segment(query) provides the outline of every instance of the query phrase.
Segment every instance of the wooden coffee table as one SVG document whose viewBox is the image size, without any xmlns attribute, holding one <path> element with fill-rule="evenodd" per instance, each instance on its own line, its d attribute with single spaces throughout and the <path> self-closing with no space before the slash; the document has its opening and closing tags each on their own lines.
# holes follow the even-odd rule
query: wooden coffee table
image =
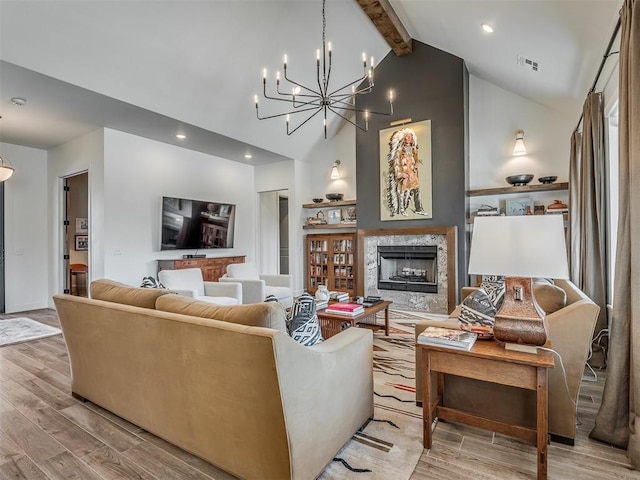
<svg viewBox="0 0 640 480">
<path fill-rule="evenodd" d="M 323 309 L 316 311 L 321 328 L 323 337 L 326 339 L 342 331 L 342 325 L 346 323 L 355 328 L 358 324 L 362 325 L 371 326 L 375 328 L 382 328 L 382 326 L 377 324 L 376 320 L 376 316 L 378 312 L 384 311 L 385 317 L 384 325 L 385 335 L 389 336 L 389 307 L 393 301 L 383 301 L 370 307 L 366 307 L 363 312 L 355 316 L 328 313 Z"/>
</svg>

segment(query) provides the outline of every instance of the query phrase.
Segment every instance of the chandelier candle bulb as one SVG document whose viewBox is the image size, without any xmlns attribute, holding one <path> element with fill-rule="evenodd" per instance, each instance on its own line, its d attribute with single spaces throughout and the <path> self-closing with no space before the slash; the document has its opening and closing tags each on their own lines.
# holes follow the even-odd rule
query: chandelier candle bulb
<svg viewBox="0 0 640 480">
<path fill-rule="evenodd" d="M 328 49 L 330 55 L 332 50 L 332 46 L 331 42 L 328 42 Z"/>
<path fill-rule="evenodd" d="M 287 61 L 287 56 L 285 53 L 284 58 L 284 62 L 283 60 L 284 66 L 285 70 L 286 69 Z"/>
</svg>

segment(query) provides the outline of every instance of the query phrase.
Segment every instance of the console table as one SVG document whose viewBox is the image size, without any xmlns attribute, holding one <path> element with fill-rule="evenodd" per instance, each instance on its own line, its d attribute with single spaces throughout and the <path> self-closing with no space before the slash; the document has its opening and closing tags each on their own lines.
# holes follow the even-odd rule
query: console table
<svg viewBox="0 0 640 480">
<path fill-rule="evenodd" d="M 422 364 L 415 367 L 422 368 L 423 388 L 423 443 L 425 448 L 432 448 L 432 425 L 435 417 L 445 420 L 466 424 L 527 440 L 537 445 L 537 480 L 547 480 L 548 408 L 548 369 L 554 367 L 554 360 L 551 352 L 545 351 L 535 354 L 505 350 L 504 345 L 494 340 L 478 340 L 470 351 L 430 345 L 416 344 L 416 348 L 422 348 Z M 508 424 L 443 406 L 444 378 L 444 373 L 537 391 L 536 412 L 536 428 L 531 428 Z M 431 371 L 437 372 L 437 394 L 434 402 L 431 395 Z"/>
<path fill-rule="evenodd" d="M 178 259 L 166 259 L 158 260 L 158 271 L 165 270 L 171 270 L 191 268 L 201 268 L 204 281 L 210 281 L 217 282 L 222 275 L 226 273 L 226 269 L 227 265 L 235 263 L 245 263 L 245 256 L 230 256 L 228 257 L 212 257 L 200 258 Z"/>
</svg>

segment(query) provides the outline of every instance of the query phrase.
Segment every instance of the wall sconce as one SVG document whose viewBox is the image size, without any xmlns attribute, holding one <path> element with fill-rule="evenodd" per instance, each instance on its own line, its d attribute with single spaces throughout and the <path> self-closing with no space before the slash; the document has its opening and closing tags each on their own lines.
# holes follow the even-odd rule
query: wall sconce
<svg viewBox="0 0 640 480">
<path fill-rule="evenodd" d="M 524 135 L 524 131 L 523 130 L 520 130 L 516 131 L 516 139 L 513 151 L 513 155 L 516 156 L 526 155 L 527 151 L 523 140 Z"/>
<path fill-rule="evenodd" d="M 330 179 L 335 180 L 342 178 L 340 176 L 340 171 L 339 173 L 338 167 L 341 163 L 341 161 L 340 160 L 336 160 L 333 165 L 331 172 Z"/>
<path fill-rule="evenodd" d="M 4 159 L 0 156 L 0 182 L 3 182 L 7 180 L 12 176 L 14 172 L 14 168 L 5 163 Z"/>
</svg>

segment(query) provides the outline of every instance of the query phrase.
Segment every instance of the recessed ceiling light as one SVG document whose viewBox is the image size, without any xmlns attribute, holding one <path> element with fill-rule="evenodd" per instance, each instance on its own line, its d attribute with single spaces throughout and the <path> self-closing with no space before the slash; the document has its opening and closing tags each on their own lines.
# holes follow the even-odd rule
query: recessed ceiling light
<svg viewBox="0 0 640 480">
<path fill-rule="evenodd" d="M 186 138 L 186 135 L 182 134 L 176 134 L 176 138 L 181 139 L 181 140 Z"/>
<path fill-rule="evenodd" d="M 488 24 L 484 23 L 486 24 L 482 24 L 481 26 L 483 30 L 484 31 L 488 33 L 493 33 L 494 31 L 493 27 Z"/>
<path fill-rule="evenodd" d="M 245 153 L 244 158 L 249 159 L 253 158 L 252 157 L 252 155 L 250 154 L 246 154 Z"/>
<path fill-rule="evenodd" d="M 20 97 L 15 97 L 11 98 L 11 100 L 12 103 L 17 106 L 24 106 L 27 102 L 28 101 L 24 98 Z"/>
</svg>

